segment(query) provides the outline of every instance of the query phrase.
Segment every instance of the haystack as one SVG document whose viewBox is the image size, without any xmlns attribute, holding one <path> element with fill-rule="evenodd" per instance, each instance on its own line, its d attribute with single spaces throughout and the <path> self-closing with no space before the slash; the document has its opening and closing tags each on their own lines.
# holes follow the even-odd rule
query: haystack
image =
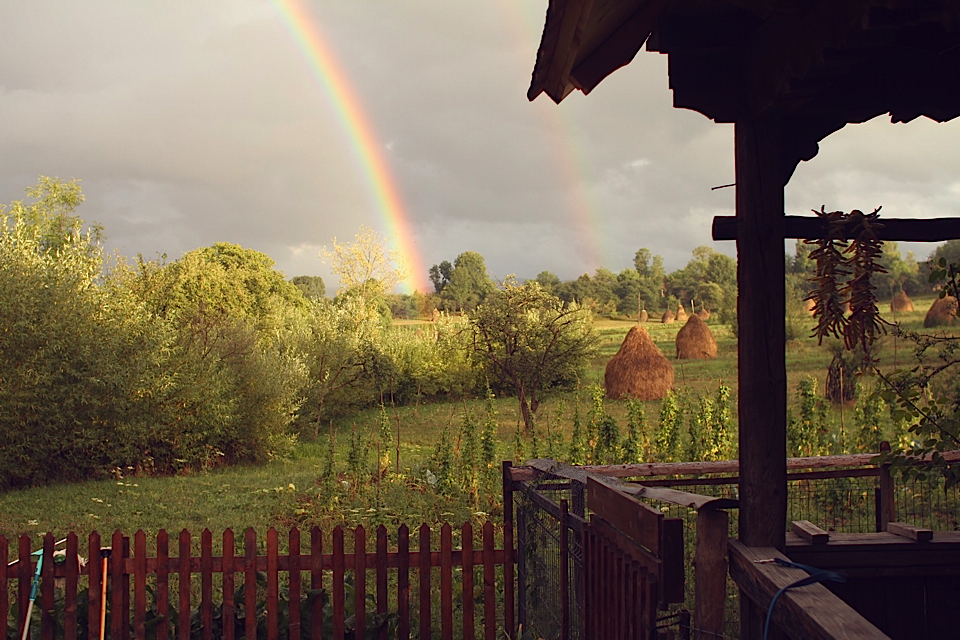
<svg viewBox="0 0 960 640">
<path fill-rule="evenodd" d="M 717 357 L 717 343 L 710 330 L 700 317 L 695 314 L 690 316 L 686 324 L 681 328 L 676 337 L 676 358 L 681 359 L 712 359 Z"/>
<path fill-rule="evenodd" d="M 711 315 L 709 311 L 705 308 L 701 308 L 696 314 L 698 316 L 703 320 L 705 321 L 709 319 Z"/>
<path fill-rule="evenodd" d="M 670 309 L 668 308 L 661 318 L 661 323 L 667 324 L 671 324 L 676 321 L 676 317 Z"/>
<path fill-rule="evenodd" d="M 958 324 L 957 311 L 958 307 L 956 298 L 948 295 L 947 297 L 938 299 L 933 303 L 924 320 L 924 327 L 928 328 L 940 326 L 951 326 Z"/>
<path fill-rule="evenodd" d="M 803 307 L 806 313 L 810 315 L 814 315 L 815 308 L 815 304 L 814 300 L 810 299 L 805 299 L 803 302 Z"/>
<path fill-rule="evenodd" d="M 639 325 L 630 328 L 619 350 L 608 362 L 605 373 L 605 389 L 608 398 L 617 399 L 632 397 L 644 401 L 664 398 L 673 387 L 674 375 L 673 367 L 653 342 L 644 328 Z"/>
<path fill-rule="evenodd" d="M 905 292 L 902 290 L 894 296 L 891 301 L 891 312 L 914 312 L 914 307 L 913 302 Z"/>
<path fill-rule="evenodd" d="M 678 310 L 676 314 L 676 322 L 687 322 L 688 315 L 685 310 L 682 304 L 678 305 Z"/>
<path fill-rule="evenodd" d="M 640 312 L 638 319 L 639 322 L 647 322 L 649 319 L 649 315 L 646 309 L 642 309 Z"/>
</svg>

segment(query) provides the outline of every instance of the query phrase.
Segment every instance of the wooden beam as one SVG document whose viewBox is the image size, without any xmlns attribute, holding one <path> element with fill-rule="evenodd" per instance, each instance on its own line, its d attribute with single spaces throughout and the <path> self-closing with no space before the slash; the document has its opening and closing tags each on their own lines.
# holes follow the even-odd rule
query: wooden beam
<svg viewBox="0 0 960 640">
<path fill-rule="evenodd" d="M 893 218 L 886 219 L 881 217 L 879 223 L 884 226 L 876 233 L 881 240 L 890 241 L 935 242 L 960 238 L 960 218 L 903 219 Z M 822 221 L 818 218 L 810 216 L 784 216 L 784 238 L 815 239 L 824 237 L 825 233 Z M 714 240 L 737 240 L 737 218 L 733 216 L 716 216 L 713 221 L 712 231 Z"/>
<path fill-rule="evenodd" d="M 729 515 L 723 510 L 704 509 L 697 513 L 696 542 L 694 561 L 695 577 L 695 607 L 694 616 L 695 626 L 703 637 L 714 637 L 719 638 L 724 636 L 723 620 L 725 609 L 727 566 L 727 550 Z"/>
<path fill-rule="evenodd" d="M 785 592 L 778 600 L 773 611 L 773 621 L 782 629 L 788 630 L 790 637 L 824 640 L 847 639 L 878 640 L 889 638 L 822 584 L 813 584 Z M 780 589 L 809 575 L 801 570 L 768 562 L 773 558 L 787 559 L 778 550 L 770 547 L 748 547 L 735 539 L 728 543 L 731 576 L 745 596 L 761 610 L 766 613 L 775 593 Z"/>
<path fill-rule="evenodd" d="M 802 520 L 791 522 L 791 530 L 802 539 L 811 544 L 819 545 L 820 544 L 827 544 L 829 541 L 830 534 L 826 531 L 818 527 L 808 520 Z"/>
<path fill-rule="evenodd" d="M 933 538 L 933 530 L 898 522 L 889 522 L 887 525 L 887 531 L 896 535 L 920 542 L 930 542 Z"/>
<path fill-rule="evenodd" d="M 783 212 L 785 177 L 782 170 L 781 139 L 783 124 L 777 118 L 743 120 L 735 124 L 735 135 L 738 274 L 738 340 L 740 491 L 739 533 L 746 545 L 784 548 L 787 506 L 786 435 L 785 288 Z"/>
</svg>

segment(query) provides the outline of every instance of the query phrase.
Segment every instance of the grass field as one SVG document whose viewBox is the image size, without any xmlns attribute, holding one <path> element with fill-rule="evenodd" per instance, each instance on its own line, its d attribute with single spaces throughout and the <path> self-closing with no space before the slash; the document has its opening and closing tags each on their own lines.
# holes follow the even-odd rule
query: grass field
<svg viewBox="0 0 960 640">
<path fill-rule="evenodd" d="M 323 437 L 317 442 L 299 442 L 290 458 L 258 466 L 243 466 L 173 477 L 135 477 L 13 491 L 0 494 L 0 534 L 8 536 L 53 531 L 58 537 L 70 530 L 108 532 L 118 528 L 130 533 L 142 527 L 150 536 L 160 529 L 200 531 L 205 526 L 216 532 L 228 527 L 238 530 L 253 527 L 260 531 L 304 520 L 302 511 L 320 508 L 309 501 L 310 496 L 320 499 L 318 484 L 329 443 Z M 485 410 L 484 401 L 468 400 L 462 402 L 399 408 L 390 418 L 400 423 L 400 477 L 378 489 L 376 500 L 367 492 L 350 503 L 325 503 L 326 514 L 309 522 L 394 524 L 409 518 L 458 522 L 495 510 L 495 500 L 472 506 L 461 500 L 436 500 L 418 484 L 417 469 L 431 455 L 443 427 L 450 424 L 455 434 L 466 409 L 480 416 Z M 727 326 L 710 324 L 720 347 L 717 360 L 675 362 L 676 387 L 688 387 L 693 394 L 714 392 L 720 379 L 737 393 L 736 340 Z M 831 353 L 811 339 L 804 338 L 787 343 L 788 392 L 792 395 L 799 379 L 816 376 L 821 391 Z M 595 324 L 602 337 L 602 354 L 590 364 L 581 395 L 585 410 L 589 402 L 589 385 L 602 379 L 605 366 L 634 322 L 602 320 Z M 517 403 L 512 397 L 495 400 L 499 423 L 497 458 L 515 459 L 514 440 L 518 424 Z M 337 422 L 336 455 L 339 468 L 344 465 L 352 429 L 372 431 L 377 423 L 378 411 L 368 411 Z M 540 426 L 556 430 L 559 424 L 569 440 L 573 393 L 545 401 L 539 412 Z M 880 343 L 881 367 L 909 364 L 910 347 L 887 336 Z M 656 345 L 671 360 L 674 355 L 674 339 L 681 325 L 645 324 Z M 906 328 L 918 329 L 932 298 L 915 301 L 918 311 L 898 318 Z M 608 411 L 620 420 L 625 414 L 624 403 L 610 401 Z M 654 425 L 660 402 L 649 402 L 644 410 Z M 390 501 L 412 501 L 416 504 L 390 505 Z M 557 411 L 562 400 L 564 412 Z"/>
</svg>

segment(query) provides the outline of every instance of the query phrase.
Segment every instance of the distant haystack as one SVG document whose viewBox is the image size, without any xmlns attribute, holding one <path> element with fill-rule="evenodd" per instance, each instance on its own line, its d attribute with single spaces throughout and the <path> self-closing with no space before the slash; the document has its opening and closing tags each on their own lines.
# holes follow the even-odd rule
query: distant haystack
<svg viewBox="0 0 960 640">
<path fill-rule="evenodd" d="M 605 387 L 607 397 L 613 399 L 630 397 L 645 401 L 664 398 L 673 387 L 674 375 L 673 366 L 658 349 L 642 326 L 638 325 L 631 328 L 618 351 L 607 364 L 605 375 Z"/>
<path fill-rule="evenodd" d="M 700 317 L 694 314 L 690 316 L 686 324 L 681 328 L 676 337 L 676 358 L 681 359 L 712 359 L 717 357 L 717 343 L 710 330 Z"/>
<path fill-rule="evenodd" d="M 815 305 L 814 300 L 810 299 L 804 299 L 803 305 L 805 312 L 810 315 L 814 315 Z"/>
<path fill-rule="evenodd" d="M 642 309 L 640 312 L 638 319 L 639 322 L 647 322 L 649 318 L 649 315 L 646 309 Z"/>
<path fill-rule="evenodd" d="M 698 316 L 704 321 L 708 320 L 709 319 L 711 315 L 709 311 L 705 308 L 701 308 L 696 314 Z"/>
<path fill-rule="evenodd" d="M 685 310 L 682 304 L 678 305 L 678 310 L 676 314 L 676 322 L 687 322 L 688 315 Z"/>
<path fill-rule="evenodd" d="M 947 297 L 936 300 L 930 308 L 924 320 L 924 327 L 928 328 L 942 326 L 953 326 L 958 323 L 957 312 L 958 307 L 956 298 L 947 295 Z"/>
<path fill-rule="evenodd" d="M 913 312 L 915 309 L 912 301 L 906 293 L 902 290 L 894 296 L 891 301 L 891 312 Z"/>
<path fill-rule="evenodd" d="M 661 323 L 666 324 L 671 324 L 676 321 L 676 317 L 670 309 L 668 308 L 661 318 Z"/>
</svg>

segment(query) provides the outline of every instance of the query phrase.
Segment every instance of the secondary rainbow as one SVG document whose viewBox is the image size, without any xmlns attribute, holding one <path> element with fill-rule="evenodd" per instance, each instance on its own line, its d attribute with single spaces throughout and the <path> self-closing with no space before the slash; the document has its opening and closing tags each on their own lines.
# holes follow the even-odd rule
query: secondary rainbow
<svg viewBox="0 0 960 640">
<path fill-rule="evenodd" d="M 338 63 L 315 17 L 311 15 L 299 0 L 274 0 L 274 5 L 308 63 L 322 90 L 335 112 L 352 154 L 356 160 L 370 190 L 370 195 L 397 250 L 406 262 L 410 272 L 405 284 L 408 293 L 416 289 L 427 292 L 426 274 L 398 188 L 382 152 L 382 145 L 342 67 Z"/>
</svg>

